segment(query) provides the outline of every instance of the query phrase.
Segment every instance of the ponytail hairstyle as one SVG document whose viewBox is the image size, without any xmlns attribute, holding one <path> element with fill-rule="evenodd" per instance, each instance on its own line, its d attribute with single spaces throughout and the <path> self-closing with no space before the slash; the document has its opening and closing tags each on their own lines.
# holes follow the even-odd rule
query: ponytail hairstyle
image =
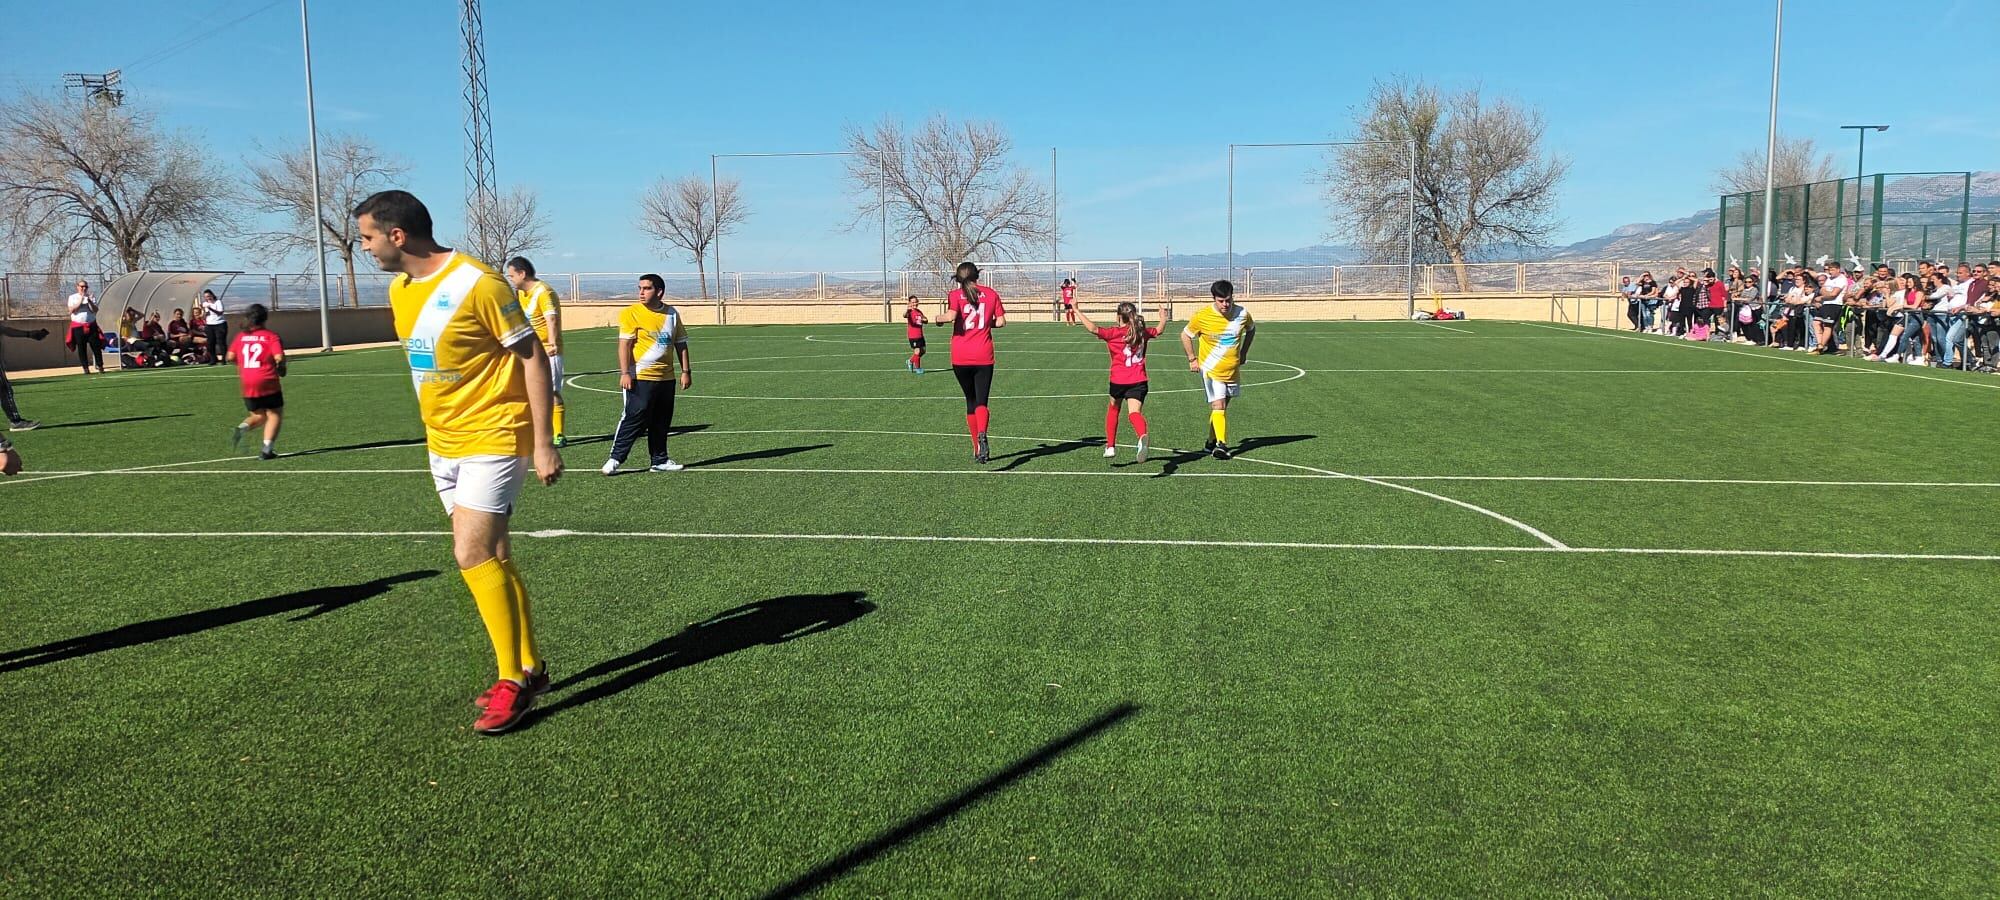
<svg viewBox="0 0 2000 900">
<path fill-rule="evenodd" d="M 1148 338 L 1146 334 L 1147 325 L 1143 316 L 1137 305 L 1131 302 L 1121 302 L 1117 308 L 1117 315 L 1120 322 L 1128 328 L 1124 344 L 1136 355 L 1143 355 Z"/>
<path fill-rule="evenodd" d="M 268 319 L 269 311 L 263 304 L 253 303 L 245 311 L 246 318 L 252 328 L 259 329 L 264 328 Z"/>
<path fill-rule="evenodd" d="M 977 305 L 980 297 L 977 287 L 977 282 L 980 276 L 980 270 L 974 263 L 967 261 L 957 265 L 953 278 L 959 284 L 967 303 Z"/>
</svg>

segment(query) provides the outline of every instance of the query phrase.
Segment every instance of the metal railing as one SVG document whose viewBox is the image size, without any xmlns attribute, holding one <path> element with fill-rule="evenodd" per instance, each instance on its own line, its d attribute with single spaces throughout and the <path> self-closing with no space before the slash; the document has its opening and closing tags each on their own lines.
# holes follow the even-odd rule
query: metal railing
<svg viewBox="0 0 2000 900">
<path fill-rule="evenodd" d="M 1523 295 L 1612 293 L 1621 280 L 1651 270 L 1657 277 L 1681 268 L 1698 270 L 1713 263 L 1700 259 L 1492 262 L 1420 265 L 1413 268 L 1417 295 Z M 1210 283 L 1230 276 L 1227 268 L 1061 263 L 1031 267 L 989 266 L 989 282 L 1005 296 L 1053 300 L 1062 277 L 1077 278 L 1080 297 L 1092 302 L 1142 298 L 1173 300 L 1207 298 Z M 879 270 L 806 272 L 662 273 L 668 301 L 682 303 L 881 302 L 884 287 Z M 1234 273 L 1239 299 L 1383 299 L 1403 296 L 1410 267 L 1400 264 L 1363 263 L 1313 266 L 1239 266 Z M 116 274 L 63 272 L 0 274 L 0 319 L 64 315 L 66 299 L 78 278 L 89 280 L 100 295 Z M 318 307 L 316 274 L 246 273 L 229 281 L 223 301 L 231 307 L 261 301 L 275 310 Z M 542 273 L 567 303 L 615 303 L 636 301 L 639 272 Z M 386 305 L 391 274 L 358 271 L 351 300 L 345 273 L 329 273 L 328 296 L 336 307 L 380 307 Z M 889 295 L 938 297 L 949 282 L 948 273 L 906 268 L 889 272 Z"/>
</svg>

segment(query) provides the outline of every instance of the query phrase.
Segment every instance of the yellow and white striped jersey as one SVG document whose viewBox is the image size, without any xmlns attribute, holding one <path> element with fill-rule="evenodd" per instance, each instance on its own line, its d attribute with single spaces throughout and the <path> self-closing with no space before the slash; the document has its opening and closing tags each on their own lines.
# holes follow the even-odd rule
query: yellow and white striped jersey
<svg viewBox="0 0 2000 900">
<path fill-rule="evenodd" d="M 555 330 L 559 328 L 560 308 L 559 297 L 546 283 L 536 280 L 529 290 L 516 292 L 528 321 L 544 345 L 552 348 L 554 344 Z"/>
<path fill-rule="evenodd" d="M 1232 313 L 1227 317 L 1215 311 L 1213 304 L 1209 304 L 1193 315 L 1184 331 L 1185 336 L 1197 339 L 1200 367 L 1205 377 L 1218 382 L 1235 382 L 1238 377 L 1239 360 L 1238 351 L 1245 333 L 1255 328 L 1252 318 L 1244 307 L 1237 305 L 1232 306 Z"/>
<path fill-rule="evenodd" d="M 686 333 L 677 310 L 668 305 L 656 312 L 642 302 L 633 304 L 622 310 L 619 319 L 619 339 L 633 341 L 634 379 L 649 381 L 666 381 L 674 378 L 676 361 L 675 347 L 686 345 Z"/>
</svg>

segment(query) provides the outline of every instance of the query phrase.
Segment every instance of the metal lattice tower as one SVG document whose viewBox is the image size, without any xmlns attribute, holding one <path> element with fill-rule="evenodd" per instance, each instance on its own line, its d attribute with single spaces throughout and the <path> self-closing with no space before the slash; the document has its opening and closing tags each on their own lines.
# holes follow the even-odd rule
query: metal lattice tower
<svg viewBox="0 0 2000 900">
<path fill-rule="evenodd" d="M 493 150 L 493 137 L 488 103 L 481 0 L 462 0 L 461 28 L 464 45 L 465 163 L 465 199 L 470 227 L 473 210 L 493 205 L 497 195 Z"/>
</svg>

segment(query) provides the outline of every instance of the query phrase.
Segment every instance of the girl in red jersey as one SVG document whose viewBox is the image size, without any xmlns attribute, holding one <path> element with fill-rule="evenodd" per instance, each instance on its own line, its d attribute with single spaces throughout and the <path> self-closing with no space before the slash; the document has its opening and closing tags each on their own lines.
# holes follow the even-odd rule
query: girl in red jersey
<svg viewBox="0 0 2000 900">
<path fill-rule="evenodd" d="M 1100 328 L 1083 312 L 1077 311 L 1081 326 L 1107 344 L 1110 355 L 1110 401 L 1105 414 L 1105 458 L 1114 458 L 1121 405 L 1136 434 L 1136 460 L 1142 463 L 1146 460 L 1148 445 L 1148 426 L 1143 414 L 1143 404 L 1149 389 L 1145 355 L 1148 342 L 1159 335 L 1169 319 L 1166 306 L 1161 304 L 1159 326 L 1148 326 L 1136 304 L 1122 301 L 1117 308 L 1119 328 Z"/>
<path fill-rule="evenodd" d="M 248 430 L 262 425 L 263 437 L 260 459 L 276 459 L 274 444 L 280 430 L 284 403 L 280 380 L 285 368 L 283 347 L 277 334 L 265 328 L 269 311 L 261 304 L 252 304 L 246 311 L 247 327 L 235 337 L 227 352 L 227 360 L 237 364 L 246 408 L 250 415 L 235 428 L 232 437 L 232 446 L 237 447 Z"/>
<path fill-rule="evenodd" d="M 907 326 L 907 336 L 912 354 L 906 363 L 909 371 L 917 375 L 923 375 L 922 359 L 926 352 L 926 340 L 921 327 L 929 321 L 926 314 L 920 309 L 918 296 L 912 294 L 907 297 L 907 304 L 904 316 Z"/>
<path fill-rule="evenodd" d="M 955 269 L 954 280 L 961 286 L 948 295 L 948 310 L 932 323 L 952 328 L 951 359 L 954 373 L 965 397 L 967 425 L 973 440 L 976 462 L 983 464 L 991 459 L 987 433 L 990 416 L 988 404 L 995 361 L 994 345 L 991 330 L 1006 326 L 1006 313 L 1000 297 L 992 288 L 977 283 L 980 271 L 972 262 L 962 262 Z"/>
<path fill-rule="evenodd" d="M 1060 292 L 1063 309 L 1067 322 L 1076 325 L 1078 313 L 1076 302 L 1076 285 L 1073 278 L 1065 278 L 1062 283 Z"/>
</svg>

